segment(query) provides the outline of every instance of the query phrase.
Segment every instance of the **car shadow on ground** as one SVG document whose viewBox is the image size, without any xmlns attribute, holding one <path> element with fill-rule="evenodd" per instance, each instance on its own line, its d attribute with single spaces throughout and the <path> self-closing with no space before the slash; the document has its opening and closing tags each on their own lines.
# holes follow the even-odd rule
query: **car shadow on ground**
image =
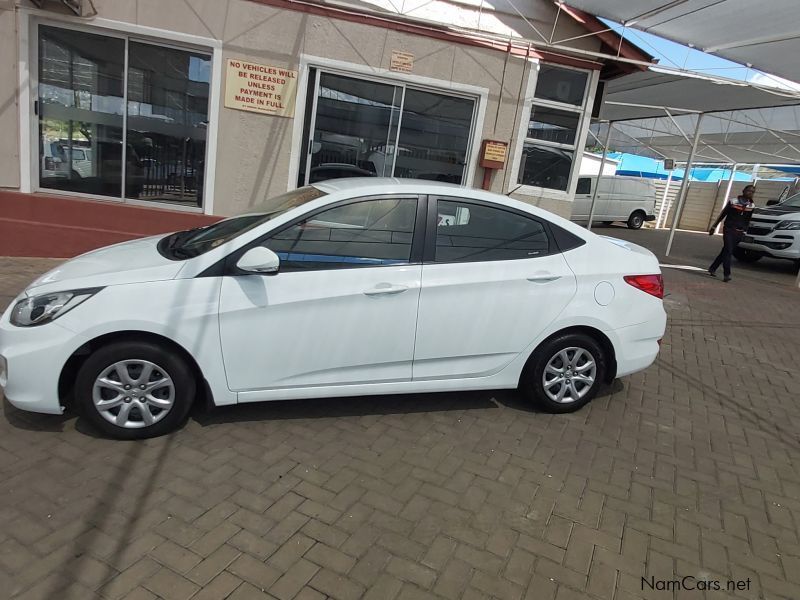
<svg viewBox="0 0 800 600">
<path fill-rule="evenodd" d="M 497 408 L 532 413 L 542 412 L 515 389 L 498 390 L 362 396 L 276 401 L 208 408 L 196 404 L 189 417 L 202 426 L 236 422 L 353 417 L 380 415 L 445 412 Z M 598 401 L 621 390 L 624 386 L 620 380 L 615 380 L 612 384 L 603 386 L 594 401 Z"/>
<path fill-rule="evenodd" d="M 319 419 L 422 413 L 430 413 L 487 409 L 505 409 L 529 413 L 544 413 L 514 389 L 497 390 L 384 395 L 269 401 L 214 407 L 210 407 L 199 401 L 191 409 L 189 418 L 201 426 L 276 420 Z M 15 408 L 3 397 L 3 413 L 7 422 L 15 428 L 43 432 L 64 432 L 72 420 L 78 432 L 96 438 L 106 438 L 73 410 L 67 409 L 63 415 L 49 415 L 26 412 Z M 593 402 L 597 402 L 622 390 L 624 385 L 619 379 L 602 386 Z"/>
</svg>

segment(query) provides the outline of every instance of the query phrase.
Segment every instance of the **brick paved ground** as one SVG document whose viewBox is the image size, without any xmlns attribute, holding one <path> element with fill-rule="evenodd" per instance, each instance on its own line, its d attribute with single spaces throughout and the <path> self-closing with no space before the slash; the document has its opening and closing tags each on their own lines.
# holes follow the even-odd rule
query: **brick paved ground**
<svg viewBox="0 0 800 600">
<path fill-rule="evenodd" d="M 51 417 L 22 413 L 4 403 L 0 437 L 0 597 L 58 599 L 209 599 L 440 599 L 707 598 L 800 598 L 800 461 L 797 356 L 800 351 L 800 313 L 790 274 L 775 282 L 743 274 L 728 285 L 689 272 L 667 270 L 669 326 L 660 359 L 650 370 L 615 383 L 587 408 L 573 415 L 551 416 L 530 411 L 513 393 L 476 393 L 276 403 L 195 412 L 185 428 L 171 436 L 136 444 L 99 439 L 73 416 Z M 751 580 L 749 592 L 643 592 L 641 576 L 664 580 L 685 576 Z M 10 298 L 45 264 L 35 261 L 0 261 L 0 296 Z"/>
</svg>

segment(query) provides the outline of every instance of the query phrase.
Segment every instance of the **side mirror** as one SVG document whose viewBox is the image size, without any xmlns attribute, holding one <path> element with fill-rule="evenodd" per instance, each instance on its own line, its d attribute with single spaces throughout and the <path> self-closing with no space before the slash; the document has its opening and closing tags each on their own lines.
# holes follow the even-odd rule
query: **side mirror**
<svg viewBox="0 0 800 600">
<path fill-rule="evenodd" d="M 236 263 L 237 268 L 243 271 L 260 274 L 275 274 L 279 271 L 280 260 L 277 254 L 267 248 L 261 246 L 257 246 L 247 251 Z"/>
<path fill-rule="evenodd" d="M 766 202 L 766 206 L 772 206 L 777 205 L 781 202 L 777 199 L 771 199 Z"/>
</svg>

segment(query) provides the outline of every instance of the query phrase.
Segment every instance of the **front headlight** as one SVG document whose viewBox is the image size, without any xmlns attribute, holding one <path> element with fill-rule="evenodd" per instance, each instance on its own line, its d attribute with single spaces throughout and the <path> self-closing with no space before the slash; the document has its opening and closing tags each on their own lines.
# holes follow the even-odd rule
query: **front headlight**
<svg viewBox="0 0 800 600">
<path fill-rule="evenodd" d="M 92 288 L 38 295 L 22 299 L 14 307 L 10 315 L 10 321 L 12 325 L 24 327 L 41 325 L 52 321 L 74 308 L 98 292 L 101 288 Z"/>
<path fill-rule="evenodd" d="M 800 220 L 785 220 L 778 223 L 776 227 L 777 230 L 800 230 Z"/>
</svg>

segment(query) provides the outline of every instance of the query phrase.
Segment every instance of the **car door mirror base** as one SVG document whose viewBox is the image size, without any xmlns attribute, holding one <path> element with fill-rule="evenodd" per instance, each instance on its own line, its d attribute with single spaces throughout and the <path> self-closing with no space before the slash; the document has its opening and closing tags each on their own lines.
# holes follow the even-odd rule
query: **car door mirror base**
<svg viewBox="0 0 800 600">
<path fill-rule="evenodd" d="M 257 246 L 250 249 L 241 256 L 235 265 L 239 270 L 256 274 L 277 274 L 280 266 L 280 258 L 271 250 L 262 246 Z"/>
</svg>

